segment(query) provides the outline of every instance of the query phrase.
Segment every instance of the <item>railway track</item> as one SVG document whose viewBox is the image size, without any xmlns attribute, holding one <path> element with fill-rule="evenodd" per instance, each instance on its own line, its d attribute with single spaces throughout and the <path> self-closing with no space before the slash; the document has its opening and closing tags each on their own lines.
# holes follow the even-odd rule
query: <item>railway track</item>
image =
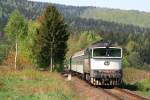
<svg viewBox="0 0 150 100">
<path fill-rule="evenodd" d="M 99 88 L 100 90 L 104 92 L 108 95 L 117 99 L 117 100 L 121 100 L 123 99 L 119 96 L 110 92 L 107 90 L 100 87 Z"/>
<path fill-rule="evenodd" d="M 116 88 L 105 88 L 92 86 L 85 81 L 81 80 L 80 78 L 75 76 L 76 77 L 72 77 L 72 79 L 73 83 L 77 86 L 75 87 L 78 88 L 78 92 L 81 92 L 82 96 L 84 93 L 86 97 L 91 98 L 88 100 L 150 100 L 150 99 L 140 96 L 136 94 L 131 91 L 125 89 L 114 87 Z M 96 90 L 95 94 L 92 94 L 94 90 L 95 92 Z M 104 99 L 103 96 L 106 96 Z M 92 99 L 95 98 L 97 99 Z M 65 76 L 66 78 L 66 75 Z"/>
<path fill-rule="evenodd" d="M 109 92 L 114 95 L 115 95 L 121 99 L 119 100 L 150 100 L 150 99 L 140 96 L 128 90 L 123 89 L 119 88 L 115 87 L 117 88 L 109 89 L 105 90 Z"/>
</svg>

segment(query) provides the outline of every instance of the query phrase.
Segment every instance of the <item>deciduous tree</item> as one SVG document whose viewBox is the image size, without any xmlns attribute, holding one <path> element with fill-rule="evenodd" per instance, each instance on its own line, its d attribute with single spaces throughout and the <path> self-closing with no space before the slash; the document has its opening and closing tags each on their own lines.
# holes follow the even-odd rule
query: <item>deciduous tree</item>
<svg viewBox="0 0 150 100">
<path fill-rule="evenodd" d="M 18 42 L 22 40 L 23 38 L 24 40 L 24 38 L 27 33 L 26 30 L 27 32 L 27 26 L 26 21 L 23 15 L 21 15 L 21 14 L 18 10 L 14 10 L 10 16 L 8 20 L 8 22 L 5 28 L 6 36 L 7 34 L 8 39 L 14 43 L 15 43 L 15 52 L 16 50 L 15 57 L 15 69 L 17 69 L 17 63 L 16 65 L 17 60 L 18 50 Z"/>
</svg>

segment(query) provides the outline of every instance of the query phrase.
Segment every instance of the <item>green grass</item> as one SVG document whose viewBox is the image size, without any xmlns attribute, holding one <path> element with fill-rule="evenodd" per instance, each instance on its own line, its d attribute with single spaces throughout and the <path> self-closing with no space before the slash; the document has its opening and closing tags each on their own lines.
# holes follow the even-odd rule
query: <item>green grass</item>
<svg viewBox="0 0 150 100">
<path fill-rule="evenodd" d="M 15 71 L 17 72 L 11 71 L 0 71 L 0 98 L 2 98 L 4 100 L 80 100 L 80 98 L 77 94 L 71 87 L 71 83 L 65 82 L 63 78 L 57 73 L 43 72 L 32 70 L 26 70 L 22 71 Z"/>
</svg>

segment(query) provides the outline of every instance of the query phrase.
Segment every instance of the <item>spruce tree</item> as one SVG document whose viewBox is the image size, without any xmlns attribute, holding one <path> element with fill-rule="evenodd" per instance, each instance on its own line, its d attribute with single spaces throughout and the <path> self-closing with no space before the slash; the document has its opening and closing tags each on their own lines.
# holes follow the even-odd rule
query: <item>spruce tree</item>
<svg viewBox="0 0 150 100">
<path fill-rule="evenodd" d="M 69 35 L 66 28 L 67 28 L 67 25 L 65 24 L 63 16 L 62 16 L 54 6 L 50 5 L 49 5 L 44 12 L 44 14 L 38 18 L 38 22 L 40 23 L 40 27 L 37 30 L 37 34 L 35 42 L 35 46 L 34 51 L 36 55 L 37 60 L 37 64 L 41 67 L 48 67 L 48 65 L 51 69 L 51 71 L 53 70 L 54 66 L 54 65 L 59 64 L 61 63 L 62 65 L 65 55 L 67 46 L 66 42 L 68 39 L 68 35 Z"/>
</svg>

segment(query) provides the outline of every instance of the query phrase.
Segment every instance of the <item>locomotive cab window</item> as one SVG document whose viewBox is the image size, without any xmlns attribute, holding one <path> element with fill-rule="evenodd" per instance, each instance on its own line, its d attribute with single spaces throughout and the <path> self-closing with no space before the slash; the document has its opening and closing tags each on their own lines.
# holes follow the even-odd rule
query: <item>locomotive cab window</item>
<svg viewBox="0 0 150 100">
<path fill-rule="evenodd" d="M 121 57 L 121 49 L 119 48 L 94 48 L 93 51 L 93 57 Z"/>
</svg>

